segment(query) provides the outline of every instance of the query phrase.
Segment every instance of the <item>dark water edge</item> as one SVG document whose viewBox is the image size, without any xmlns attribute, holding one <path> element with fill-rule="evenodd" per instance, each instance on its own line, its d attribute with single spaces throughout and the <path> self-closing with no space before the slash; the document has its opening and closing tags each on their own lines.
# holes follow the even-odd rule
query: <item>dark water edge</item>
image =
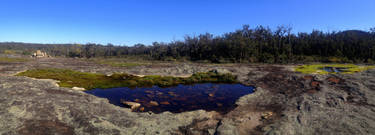
<svg viewBox="0 0 375 135">
<path fill-rule="evenodd" d="M 175 113 L 197 110 L 201 109 L 209 111 L 216 111 L 221 113 L 225 113 L 235 108 L 236 106 L 235 104 L 236 100 L 242 96 L 253 93 L 254 87 L 250 86 L 246 86 L 241 84 L 223 84 L 203 83 L 205 84 L 184 85 L 180 85 L 173 87 L 163 88 L 156 86 L 148 88 L 130 88 L 124 87 L 120 88 L 100 89 L 94 89 L 85 92 L 102 98 L 107 98 L 111 104 L 123 107 L 128 107 L 121 102 L 124 101 L 128 101 L 140 103 L 142 109 L 138 109 L 134 111 L 144 112 L 151 111 L 155 113 L 159 113 L 163 112 L 168 111 Z"/>
<path fill-rule="evenodd" d="M 334 67 L 324 67 L 322 68 L 325 72 L 326 71 L 330 73 L 336 73 L 347 72 L 347 70 L 348 68 Z"/>
</svg>

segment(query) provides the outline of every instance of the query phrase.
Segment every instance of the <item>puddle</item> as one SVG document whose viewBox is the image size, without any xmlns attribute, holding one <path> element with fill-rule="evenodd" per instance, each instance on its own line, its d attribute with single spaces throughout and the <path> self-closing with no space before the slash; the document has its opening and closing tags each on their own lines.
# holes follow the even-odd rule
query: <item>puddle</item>
<svg viewBox="0 0 375 135">
<path fill-rule="evenodd" d="M 347 72 L 347 70 L 348 68 L 334 67 L 324 67 L 321 69 L 330 73 L 336 73 Z"/>
<path fill-rule="evenodd" d="M 133 88 L 133 89 L 125 87 L 121 88 L 99 89 L 94 89 L 85 92 L 99 97 L 108 99 L 110 103 L 119 106 L 124 107 L 128 107 L 121 102 L 126 101 L 136 102 L 142 105 L 133 111 L 144 112 L 151 111 L 155 113 L 160 113 L 165 111 L 169 111 L 175 113 L 197 110 L 202 109 L 209 111 L 216 111 L 221 113 L 225 113 L 235 108 L 236 107 L 235 103 L 238 98 L 245 95 L 252 93 L 254 89 L 254 87 L 242 85 L 243 84 L 221 84 L 203 83 L 205 84 L 184 85 L 180 85 L 173 87 L 166 88 L 162 88 L 155 86 L 148 88 Z"/>
</svg>

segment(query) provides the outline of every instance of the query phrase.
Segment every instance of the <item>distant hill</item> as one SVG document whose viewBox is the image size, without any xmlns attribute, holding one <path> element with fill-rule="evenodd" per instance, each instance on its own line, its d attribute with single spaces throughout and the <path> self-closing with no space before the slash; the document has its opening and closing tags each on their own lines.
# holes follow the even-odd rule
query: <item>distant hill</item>
<svg viewBox="0 0 375 135">
<path fill-rule="evenodd" d="M 336 34 L 337 35 L 348 36 L 363 37 L 370 36 L 372 35 L 368 32 L 359 30 L 345 30 L 347 31 L 343 31 Z"/>
</svg>

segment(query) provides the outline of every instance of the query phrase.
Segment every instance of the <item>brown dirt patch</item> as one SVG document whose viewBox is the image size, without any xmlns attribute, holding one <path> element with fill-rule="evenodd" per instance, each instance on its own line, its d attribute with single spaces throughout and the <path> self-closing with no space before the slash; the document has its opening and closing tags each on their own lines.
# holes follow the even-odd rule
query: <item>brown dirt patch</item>
<svg viewBox="0 0 375 135">
<path fill-rule="evenodd" d="M 313 81 L 310 83 L 311 87 L 318 87 L 320 83 L 316 81 Z"/>
<path fill-rule="evenodd" d="M 60 122 L 56 120 L 28 120 L 24 122 L 24 126 L 18 132 L 19 134 L 24 135 L 53 135 L 74 135 L 74 129 L 64 123 Z"/>
<path fill-rule="evenodd" d="M 326 80 L 329 82 L 334 84 L 338 84 L 344 81 L 345 80 L 335 77 L 330 77 Z"/>
</svg>

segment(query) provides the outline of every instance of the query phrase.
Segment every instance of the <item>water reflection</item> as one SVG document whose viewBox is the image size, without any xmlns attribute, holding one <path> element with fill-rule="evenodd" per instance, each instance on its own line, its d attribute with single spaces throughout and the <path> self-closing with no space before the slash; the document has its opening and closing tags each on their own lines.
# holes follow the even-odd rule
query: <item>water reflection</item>
<svg viewBox="0 0 375 135">
<path fill-rule="evenodd" d="M 326 71 L 330 73 L 336 73 L 347 72 L 347 69 L 349 68 L 335 67 L 324 67 L 322 68 L 325 72 Z"/>
<path fill-rule="evenodd" d="M 161 88 L 156 86 L 149 88 L 135 88 L 133 89 L 125 87 L 121 88 L 99 89 L 90 90 L 85 92 L 99 97 L 107 98 L 112 104 L 124 107 L 128 107 L 124 103 L 128 104 L 129 106 L 133 106 L 133 111 L 151 111 L 155 113 L 160 113 L 166 111 L 174 112 L 175 113 L 195 110 L 202 109 L 210 111 L 214 110 L 223 113 L 227 112 L 235 107 L 235 101 L 240 97 L 253 92 L 254 87 L 237 84 L 220 84 L 204 83 L 206 84 L 184 85 L 179 85 L 175 87 Z"/>
</svg>

